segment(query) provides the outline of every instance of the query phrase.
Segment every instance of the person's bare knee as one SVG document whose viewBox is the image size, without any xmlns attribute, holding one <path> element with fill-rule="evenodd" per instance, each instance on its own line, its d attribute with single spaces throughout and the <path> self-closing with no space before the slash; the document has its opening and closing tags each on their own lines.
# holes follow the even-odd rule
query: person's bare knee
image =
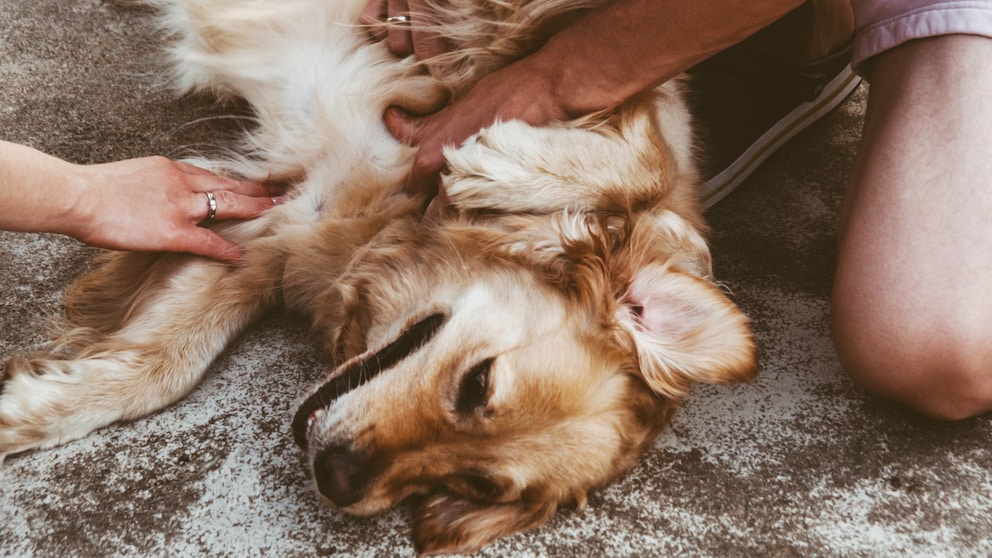
<svg viewBox="0 0 992 558">
<path fill-rule="evenodd" d="M 957 319 L 952 310 L 940 317 L 927 316 L 925 322 L 906 315 L 896 309 L 891 312 L 879 311 L 868 314 L 861 311 L 865 304 L 862 293 L 851 296 L 835 290 L 832 321 L 835 347 L 842 366 L 857 385 L 869 393 L 903 404 L 925 415 L 944 420 L 959 420 L 980 414 L 992 409 L 992 348 L 987 340 L 992 338 L 991 328 L 976 328 L 973 322 Z"/>
</svg>

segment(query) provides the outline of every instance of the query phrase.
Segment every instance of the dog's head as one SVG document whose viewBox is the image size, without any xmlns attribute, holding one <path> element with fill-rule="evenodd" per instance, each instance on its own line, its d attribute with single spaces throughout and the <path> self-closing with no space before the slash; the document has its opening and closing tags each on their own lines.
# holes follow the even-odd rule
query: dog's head
<svg viewBox="0 0 992 558">
<path fill-rule="evenodd" d="M 505 218 L 498 227 L 451 223 L 434 228 L 400 226 L 387 229 L 341 282 L 346 314 L 334 336 L 344 362 L 313 390 L 292 423 L 297 443 L 306 448 L 319 492 L 336 507 L 359 515 L 377 513 L 412 495 L 423 495 L 413 529 L 418 552 L 472 551 L 504 535 L 544 523 L 561 503 L 584 503 L 586 491 L 611 481 L 645 450 L 692 383 L 750 379 L 755 369 L 755 351 L 745 317 L 709 280 L 709 254 L 699 231 L 669 210 L 658 215 L 608 218 L 586 214 Z"/>
</svg>

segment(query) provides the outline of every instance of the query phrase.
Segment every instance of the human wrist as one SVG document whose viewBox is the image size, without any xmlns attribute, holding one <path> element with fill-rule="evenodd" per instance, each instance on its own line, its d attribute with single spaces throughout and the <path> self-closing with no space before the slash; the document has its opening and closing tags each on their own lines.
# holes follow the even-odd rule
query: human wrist
<svg viewBox="0 0 992 558">
<path fill-rule="evenodd" d="M 56 185 L 52 190 L 51 206 L 53 217 L 49 232 L 59 233 L 82 240 L 91 234 L 94 224 L 96 214 L 94 205 L 96 201 L 92 193 L 95 182 L 91 168 L 85 165 L 75 164 L 60 160 L 61 167 L 54 177 Z"/>
<path fill-rule="evenodd" d="M 569 102 L 568 85 L 564 80 L 560 69 L 546 60 L 539 51 L 512 64 L 509 69 L 516 74 L 513 84 L 514 94 L 517 98 L 529 105 L 523 113 L 527 115 L 524 119 L 533 125 L 541 125 L 551 122 L 569 120 L 576 117 Z"/>
<path fill-rule="evenodd" d="M 615 99 L 608 93 L 608 89 L 600 87 L 584 76 L 587 70 L 569 58 L 563 58 L 556 51 L 542 49 L 514 63 L 514 69 L 518 75 L 518 88 L 517 95 L 530 100 L 532 104 L 530 111 L 535 113 L 534 124 L 542 124 L 552 121 L 565 121 L 579 118 L 620 103 L 623 99 Z"/>
<path fill-rule="evenodd" d="M 571 25 L 553 36 L 538 51 L 526 58 L 548 83 L 548 96 L 568 119 L 574 119 L 618 106 L 631 97 L 656 85 L 657 77 L 644 69 L 641 63 L 634 65 L 630 61 L 641 58 L 635 55 L 625 56 L 615 48 L 614 41 L 601 39 L 604 33 L 598 12 L 586 13 Z"/>
</svg>

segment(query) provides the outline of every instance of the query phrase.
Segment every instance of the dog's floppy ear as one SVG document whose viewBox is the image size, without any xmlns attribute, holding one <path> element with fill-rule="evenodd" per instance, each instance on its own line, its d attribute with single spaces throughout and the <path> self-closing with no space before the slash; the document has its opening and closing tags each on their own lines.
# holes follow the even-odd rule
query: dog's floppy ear
<svg viewBox="0 0 992 558">
<path fill-rule="evenodd" d="M 552 500 L 517 501 L 487 504 L 448 493 L 430 495 L 418 508 L 413 524 L 413 536 L 416 553 L 421 556 L 441 554 L 470 554 L 504 536 L 524 531 L 546 523 L 556 510 L 556 503 Z"/>
<path fill-rule="evenodd" d="M 620 326 L 623 349 L 636 355 L 643 378 L 652 390 L 666 397 L 681 398 L 695 382 L 720 383 L 737 380 L 750 380 L 756 372 L 756 351 L 747 318 L 708 278 L 711 271 L 709 250 L 700 229 L 702 224 L 682 217 L 670 210 L 663 209 L 628 222 L 624 219 L 583 212 L 562 212 L 549 221 L 533 222 L 524 217 L 504 219 L 514 225 L 512 234 L 498 236 L 499 250 L 535 269 L 540 269 L 548 281 L 574 293 L 584 293 L 587 301 L 601 300 L 597 293 L 622 292 L 612 319 Z"/>
<path fill-rule="evenodd" d="M 756 351 L 747 318 L 717 287 L 705 279 L 674 269 L 667 263 L 653 263 L 636 270 L 617 310 L 618 323 L 634 346 L 643 378 L 652 390 L 663 396 L 678 398 L 685 395 L 691 384 L 696 382 L 719 383 L 750 380 L 756 372 Z"/>
</svg>

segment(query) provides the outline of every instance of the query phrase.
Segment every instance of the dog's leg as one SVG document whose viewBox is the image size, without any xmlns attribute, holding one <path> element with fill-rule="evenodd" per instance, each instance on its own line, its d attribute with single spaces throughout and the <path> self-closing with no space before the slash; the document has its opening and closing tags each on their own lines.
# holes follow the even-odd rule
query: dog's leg
<svg viewBox="0 0 992 558">
<path fill-rule="evenodd" d="M 691 161 L 684 153 L 690 140 L 688 128 L 666 112 L 658 111 L 650 96 L 632 102 L 597 124 L 534 128 L 520 121 L 498 123 L 472 137 L 459 148 L 446 150 L 449 172 L 443 179 L 446 192 L 454 206 L 461 209 L 492 209 L 513 213 L 548 213 L 570 208 L 624 209 L 649 207 L 685 189 L 673 185 L 681 181 L 695 181 L 696 175 Z"/>
<path fill-rule="evenodd" d="M 120 420 L 134 419 L 169 405 L 190 391 L 231 338 L 274 302 L 275 296 L 266 267 L 249 263 L 237 269 L 214 261 L 180 255 L 114 254 L 112 260 L 77 282 L 67 303 L 73 327 L 65 332 L 49 353 L 11 358 L 0 383 L 0 457 L 34 448 L 48 447 L 87 435 L 96 429 Z"/>
<path fill-rule="evenodd" d="M 543 524 L 555 513 L 557 506 L 553 499 L 535 499 L 529 502 L 512 502 L 496 504 L 485 504 L 448 494 L 437 494 L 429 497 L 418 507 L 414 520 L 413 535 L 416 550 L 419 555 L 454 554 L 471 554 L 502 537 L 525 531 Z"/>
</svg>

